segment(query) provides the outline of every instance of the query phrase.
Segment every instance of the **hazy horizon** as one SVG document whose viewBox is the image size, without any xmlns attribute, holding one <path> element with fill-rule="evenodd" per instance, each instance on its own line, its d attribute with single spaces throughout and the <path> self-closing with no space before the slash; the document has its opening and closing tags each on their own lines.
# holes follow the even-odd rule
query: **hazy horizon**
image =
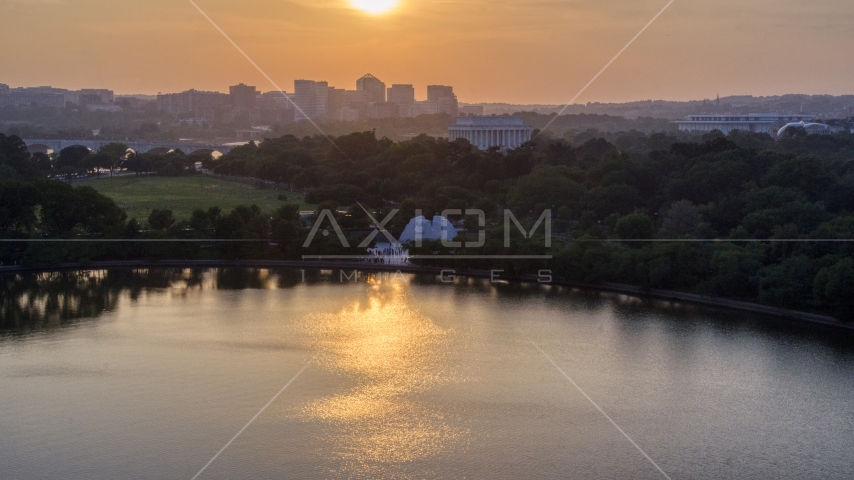
<svg viewBox="0 0 854 480">
<path fill-rule="evenodd" d="M 463 103 L 565 104 L 666 4 L 666 0 L 583 0 L 560 2 L 548 0 L 492 1 L 477 0 L 443 1 L 398 0 L 396 8 L 377 16 L 356 9 L 346 0 L 257 0 L 240 4 L 218 0 L 200 0 L 196 3 L 285 90 L 291 90 L 294 78 L 325 80 L 338 88 L 355 88 L 355 80 L 369 71 L 389 85 L 400 82 L 415 85 L 417 98 L 424 98 L 427 84 L 452 85 Z M 769 96 L 793 93 L 841 95 L 853 93 L 854 67 L 841 52 L 853 39 L 848 27 L 854 19 L 854 3 L 830 0 L 808 3 L 791 0 L 720 1 L 699 3 L 677 0 L 575 103 L 638 101 L 642 99 L 693 100 L 743 94 Z M 189 3 L 154 0 L 144 3 L 98 0 L 0 0 L 0 11 L 6 19 L 0 63 L 13 66 L 0 81 L 13 85 L 53 85 L 65 88 L 110 88 L 120 94 L 153 94 L 191 89 L 222 91 L 242 81 L 266 91 L 275 89 Z"/>
</svg>

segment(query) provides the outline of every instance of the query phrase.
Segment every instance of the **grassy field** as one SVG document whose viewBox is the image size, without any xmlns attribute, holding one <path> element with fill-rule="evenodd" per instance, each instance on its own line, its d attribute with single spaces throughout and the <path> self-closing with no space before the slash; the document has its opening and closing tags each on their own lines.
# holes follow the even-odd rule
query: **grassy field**
<svg viewBox="0 0 854 480">
<path fill-rule="evenodd" d="M 124 176 L 110 178 L 106 177 L 74 181 L 72 185 L 89 185 L 112 199 L 127 212 L 129 218 L 136 218 L 141 221 L 147 219 L 151 210 L 157 208 L 171 209 L 177 219 L 188 219 L 195 208 L 207 209 L 216 205 L 226 212 L 238 205 L 257 205 L 264 211 L 270 212 L 286 203 L 299 203 L 302 210 L 311 210 L 315 206 L 304 203 L 304 195 L 284 190 L 264 189 L 243 183 L 209 177 L 163 177 L 155 176 L 147 177 Z M 276 198 L 281 194 L 287 195 L 287 201 L 281 201 Z"/>
</svg>

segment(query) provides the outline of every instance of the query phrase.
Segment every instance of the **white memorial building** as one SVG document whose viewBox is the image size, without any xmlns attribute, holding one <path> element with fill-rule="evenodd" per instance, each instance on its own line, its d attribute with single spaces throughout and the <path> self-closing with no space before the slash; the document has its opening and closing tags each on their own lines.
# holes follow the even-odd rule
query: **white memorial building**
<svg viewBox="0 0 854 480">
<path fill-rule="evenodd" d="M 525 124 L 523 117 L 499 116 L 467 116 L 457 118 L 457 123 L 449 126 L 449 140 L 453 141 L 460 138 L 464 138 L 481 150 L 485 150 L 491 147 L 510 148 L 517 148 L 531 139 L 532 126 Z"/>
<path fill-rule="evenodd" d="M 734 130 L 739 130 L 745 132 L 763 133 L 774 134 L 783 125 L 794 122 L 811 121 L 815 115 L 793 114 L 760 113 L 762 114 L 709 114 L 689 115 L 683 120 L 675 122 L 681 131 L 698 132 L 706 133 L 719 129 L 722 133 L 727 134 Z"/>
</svg>

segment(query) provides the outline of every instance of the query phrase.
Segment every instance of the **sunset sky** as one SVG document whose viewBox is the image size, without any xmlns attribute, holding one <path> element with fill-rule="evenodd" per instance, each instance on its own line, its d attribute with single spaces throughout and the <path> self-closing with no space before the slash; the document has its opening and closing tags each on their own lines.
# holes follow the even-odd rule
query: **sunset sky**
<svg viewBox="0 0 854 480">
<path fill-rule="evenodd" d="M 334 87 L 354 89 L 356 79 L 369 71 L 387 83 L 414 83 L 418 99 L 426 97 L 426 84 L 453 85 L 461 102 L 567 103 L 668 1 L 659 0 L 398 0 L 396 7 L 381 16 L 355 9 L 349 0 L 195 0 L 284 90 L 293 91 L 293 79 L 327 80 Z M 688 100 L 740 94 L 771 95 L 787 93 L 854 94 L 854 0 L 678 0 L 576 102 L 617 102 L 650 99 Z M 66 88 L 110 88 L 119 93 L 158 93 L 196 89 L 226 91 L 229 85 L 245 82 L 265 91 L 274 89 L 187 0 L 0 0 L 0 82 L 15 86 L 51 85 Z"/>
</svg>

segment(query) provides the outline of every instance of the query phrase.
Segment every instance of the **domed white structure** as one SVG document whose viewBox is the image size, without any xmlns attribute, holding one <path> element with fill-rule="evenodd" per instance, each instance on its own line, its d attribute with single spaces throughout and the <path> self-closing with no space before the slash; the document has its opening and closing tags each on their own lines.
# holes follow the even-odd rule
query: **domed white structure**
<svg viewBox="0 0 854 480">
<path fill-rule="evenodd" d="M 829 125 L 818 123 L 806 123 L 803 121 L 795 123 L 789 123 L 784 126 L 777 132 L 777 136 L 782 136 L 788 128 L 803 128 L 807 134 L 828 134 L 832 133 L 831 127 Z"/>
<path fill-rule="evenodd" d="M 432 222 L 423 216 L 419 216 L 410 220 L 398 241 L 402 244 L 423 240 L 439 240 L 444 239 L 447 241 L 454 239 L 457 235 L 457 231 L 447 218 L 440 216 L 434 216 Z"/>
</svg>

